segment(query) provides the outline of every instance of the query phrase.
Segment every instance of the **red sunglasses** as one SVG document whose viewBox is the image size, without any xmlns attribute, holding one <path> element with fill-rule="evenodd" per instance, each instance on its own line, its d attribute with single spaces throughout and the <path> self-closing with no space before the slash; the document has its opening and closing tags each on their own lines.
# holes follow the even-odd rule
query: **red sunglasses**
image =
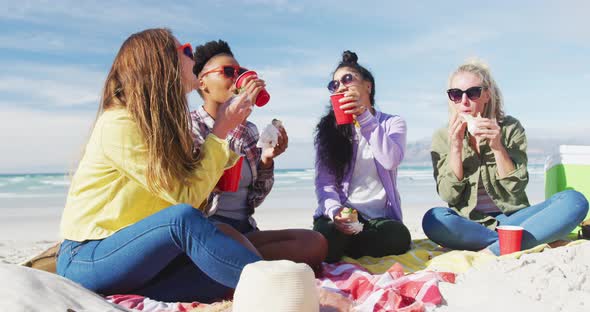
<svg viewBox="0 0 590 312">
<path fill-rule="evenodd" d="M 248 71 L 248 69 L 235 65 L 226 65 L 224 66 L 220 66 L 205 72 L 200 75 L 201 77 L 202 78 L 207 75 L 214 72 L 221 72 L 227 78 L 231 79 L 235 79 L 240 75 L 247 71 Z"/>
<path fill-rule="evenodd" d="M 183 53 L 184 54 L 191 59 L 193 59 L 192 45 L 189 43 L 185 43 L 185 44 L 178 47 L 177 49 L 182 51 Z"/>
</svg>

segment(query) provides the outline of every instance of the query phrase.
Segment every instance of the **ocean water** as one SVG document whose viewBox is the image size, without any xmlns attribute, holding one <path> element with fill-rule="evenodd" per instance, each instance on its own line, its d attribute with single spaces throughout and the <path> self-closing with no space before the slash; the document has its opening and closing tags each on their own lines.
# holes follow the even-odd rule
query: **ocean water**
<svg viewBox="0 0 590 312">
<path fill-rule="evenodd" d="M 52 174 L 22 174 L 0 175 L 0 209 L 7 208 L 45 208 L 54 210 L 63 208 L 70 183 L 70 176 L 62 173 Z M 414 204 L 424 202 L 432 203 L 439 200 L 436 190 L 431 166 L 401 166 L 398 172 L 398 185 L 402 202 Z M 275 181 L 273 192 L 282 196 L 299 196 L 296 194 L 305 194 L 312 197 L 314 193 L 314 169 L 276 169 L 275 174 Z M 532 204 L 544 199 L 544 173 L 543 165 L 529 165 L 529 172 L 530 179 L 527 191 Z"/>
</svg>

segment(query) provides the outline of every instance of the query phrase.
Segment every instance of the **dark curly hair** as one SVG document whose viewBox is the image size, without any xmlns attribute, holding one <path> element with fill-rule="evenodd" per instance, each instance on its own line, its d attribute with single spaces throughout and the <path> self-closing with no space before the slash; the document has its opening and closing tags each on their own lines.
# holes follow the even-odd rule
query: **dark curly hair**
<svg viewBox="0 0 590 312">
<path fill-rule="evenodd" d="M 314 142 L 317 153 L 317 160 L 325 166 L 336 178 L 337 183 L 341 184 L 345 172 L 349 165 L 352 159 L 353 147 L 352 143 L 354 135 L 354 125 L 337 125 L 334 113 L 330 104 L 327 110 L 327 114 L 320 120 L 316 127 Z M 345 67 L 357 72 L 363 80 L 370 82 L 372 86 L 369 97 L 372 106 L 374 106 L 375 86 L 374 78 L 370 71 L 357 63 L 358 57 L 355 53 L 347 50 L 343 52 L 341 61 L 332 74 L 333 75 L 339 69 Z"/>
<path fill-rule="evenodd" d="M 193 68 L 193 73 L 198 76 L 207 62 L 212 58 L 217 55 L 222 54 L 226 54 L 233 57 L 234 56 L 227 42 L 221 40 L 216 41 L 210 41 L 202 45 L 200 45 L 195 48 L 194 57 L 195 64 Z"/>
</svg>

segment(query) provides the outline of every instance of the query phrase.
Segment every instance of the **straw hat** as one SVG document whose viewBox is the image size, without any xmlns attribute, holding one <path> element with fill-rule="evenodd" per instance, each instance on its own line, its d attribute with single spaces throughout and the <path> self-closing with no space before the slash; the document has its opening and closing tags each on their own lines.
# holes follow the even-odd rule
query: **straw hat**
<svg viewBox="0 0 590 312">
<path fill-rule="evenodd" d="M 319 312 L 319 297 L 313 271 L 308 265 L 285 260 L 277 261 L 259 261 L 245 266 L 241 275 L 234 294 L 233 312 L 264 312 L 268 311 L 277 312 Z"/>
</svg>

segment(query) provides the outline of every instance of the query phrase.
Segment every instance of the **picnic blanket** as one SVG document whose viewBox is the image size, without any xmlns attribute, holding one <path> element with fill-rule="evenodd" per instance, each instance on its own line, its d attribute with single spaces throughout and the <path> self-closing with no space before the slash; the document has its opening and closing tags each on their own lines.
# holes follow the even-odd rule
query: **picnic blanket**
<svg viewBox="0 0 590 312">
<path fill-rule="evenodd" d="M 316 280 L 319 287 L 333 291 L 353 300 L 355 304 L 355 311 L 393 311 L 412 312 L 423 311 L 428 308 L 441 303 L 443 299 L 439 291 L 438 285 L 442 282 L 454 282 L 456 274 L 465 272 L 474 266 L 478 266 L 498 258 L 492 255 L 468 251 L 449 251 L 426 239 L 414 241 L 410 251 L 402 255 L 382 257 L 381 258 L 365 257 L 354 259 L 345 257 L 342 262 L 331 264 L 323 264 L 323 277 Z M 213 311 L 231 311 L 230 302 L 209 305 L 196 302 L 186 303 L 170 303 L 157 301 L 141 296 L 124 294 L 109 296 L 105 298 L 110 302 L 135 311 L 154 312 Z M 522 254 L 540 252 L 549 247 L 546 243 L 533 248 L 500 257 L 520 258 Z M 571 242 L 568 246 L 574 245 L 585 242 L 585 240 Z"/>
<path fill-rule="evenodd" d="M 356 311 L 423 311 L 426 307 L 440 304 L 442 300 L 438 287 L 439 282 L 454 282 L 455 274 L 450 272 L 440 272 L 424 271 L 431 259 L 447 252 L 431 241 L 425 239 L 414 241 L 410 251 L 402 255 L 378 258 L 366 257 L 355 259 L 345 257 L 342 262 L 331 264 L 323 264 L 323 277 L 317 280 L 318 286 L 340 294 L 354 301 Z M 166 303 L 135 295 L 117 295 L 106 297 L 109 301 L 130 309 L 148 312 L 170 312 L 198 310 L 207 306 L 198 302 L 186 303 Z"/>
<path fill-rule="evenodd" d="M 412 273 L 426 269 L 430 260 L 451 250 L 441 247 L 430 240 L 426 239 L 421 239 L 419 240 L 413 240 L 411 248 L 409 251 L 401 255 L 395 255 L 377 258 L 367 256 L 356 259 L 346 257 L 342 258 L 344 262 L 358 264 L 365 268 L 370 272 L 374 274 L 381 274 L 385 272 L 395 264 L 400 264 L 406 273 Z"/>
<path fill-rule="evenodd" d="M 426 307 L 439 305 L 442 301 L 442 297 L 438 289 L 438 282 L 454 282 L 456 274 L 452 273 L 425 271 L 413 273 L 406 275 L 402 266 L 396 263 L 385 272 L 381 274 L 372 274 L 366 269 L 358 264 L 340 262 L 333 264 L 323 264 L 323 277 L 317 280 L 318 286 L 340 294 L 354 301 L 356 311 L 372 311 L 376 312 L 385 311 L 419 312 L 424 311 Z M 161 302 L 137 295 L 117 295 L 107 297 L 108 301 L 130 309 L 148 312 L 166 312 L 189 311 L 207 306 L 198 302 L 188 303 L 169 303 Z"/>
<path fill-rule="evenodd" d="M 426 307 L 433 307 L 442 303 L 442 297 L 438 288 L 438 282 L 447 282 L 454 283 L 456 274 L 448 272 L 442 272 L 424 271 L 412 273 L 406 275 L 401 264 L 396 263 L 385 272 L 381 274 L 372 274 L 366 269 L 358 264 L 348 263 L 337 263 L 335 264 L 324 264 L 324 277 L 318 281 L 320 286 L 343 295 L 353 300 L 357 311 L 372 311 L 376 312 L 387 311 L 419 312 L 424 311 Z"/>
<path fill-rule="evenodd" d="M 192 311 L 199 307 L 202 308 L 209 305 L 197 302 L 184 303 L 180 302 L 164 302 L 150 299 L 150 298 L 138 295 L 128 294 L 123 294 L 121 295 L 117 295 L 107 296 L 106 299 L 110 302 L 132 310 L 150 312 L 185 312 Z"/>
</svg>

